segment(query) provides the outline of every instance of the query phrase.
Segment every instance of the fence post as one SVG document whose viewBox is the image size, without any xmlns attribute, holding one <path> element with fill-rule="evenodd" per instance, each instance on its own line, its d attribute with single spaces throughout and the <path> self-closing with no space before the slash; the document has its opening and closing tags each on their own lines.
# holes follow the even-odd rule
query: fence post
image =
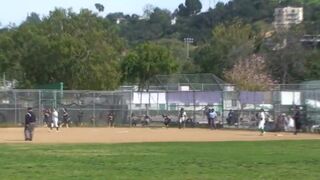
<svg viewBox="0 0 320 180">
<path fill-rule="evenodd" d="M 93 121 L 94 123 L 96 118 L 95 110 L 96 112 L 95 107 L 95 92 L 93 92 L 93 111 L 92 116 L 90 120 L 92 119 Z M 95 122 L 94 125 L 95 127 Z"/>
<path fill-rule="evenodd" d="M 56 98 L 57 94 L 56 90 L 53 90 L 54 96 L 54 106 L 53 104 L 54 108 L 58 109 L 57 108 L 57 96 Z"/>
<path fill-rule="evenodd" d="M 159 99 L 160 92 L 158 90 L 157 93 L 157 114 L 159 114 L 159 112 L 161 112 L 161 114 L 163 114 L 162 111 L 160 111 L 160 110 Z"/>
<path fill-rule="evenodd" d="M 13 91 L 14 95 L 14 99 L 15 103 L 14 102 L 15 110 L 15 125 L 17 125 L 17 102 L 16 97 L 17 99 L 16 95 L 16 91 L 14 89 Z"/>
<path fill-rule="evenodd" d="M 138 115 L 141 115 L 143 107 L 141 106 L 143 106 L 142 103 L 142 91 L 140 90 L 139 94 L 140 92 L 140 109 L 139 110 L 140 114 Z"/>
<path fill-rule="evenodd" d="M 196 114 L 195 116 L 196 108 L 196 101 L 195 94 L 195 90 L 193 90 L 193 121 L 196 121 Z"/>
<path fill-rule="evenodd" d="M 132 117 L 133 119 L 132 114 L 132 109 L 133 95 L 134 92 L 133 89 L 130 91 L 130 95 L 129 102 L 130 100 L 129 105 L 129 113 L 130 111 L 129 118 L 129 124 L 130 122 L 129 127 L 132 127 Z"/>
<path fill-rule="evenodd" d="M 41 115 L 41 90 L 39 90 L 38 93 L 39 98 L 38 99 L 38 119 L 40 119 Z M 42 118 L 41 124 L 43 124 L 43 120 Z M 39 120 L 38 122 L 40 122 Z"/>
<path fill-rule="evenodd" d="M 221 120 L 222 126 L 223 128 L 224 126 L 224 102 L 225 92 L 223 87 L 222 91 L 221 100 L 221 110 L 222 116 L 221 114 L 222 122 Z"/>
<path fill-rule="evenodd" d="M 242 102 L 240 98 L 240 95 L 241 91 L 240 93 L 238 89 L 237 93 L 239 102 L 240 102 L 240 113 L 238 114 L 242 115 L 243 113 L 243 109 Z M 238 119 L 237 126 L 239 130 L 240 127 L 240 119 L 238 116 L 237 121 Z"/>
<path fill-rule="evenodd" d="M 148 95 L 148 103 L 146 107 L 146 112 L 147 110 L 146 115 L 149 116 L 150 116 L 149 112 L 149 108 L 151 105 L 151 99 L 150 95 L 151 97 L 151 92 L 149 91 L 147 91 Z"/>
<path fill-rule="evenodd" d="M 168 90 L 165 91 L 166 105 L 166 115 L 170 116 L 169 115 L 169 111 L 168 113 L 169 109 L 168 105 L 169 107 L 169 101 L 168 103 L 169 97 L 168 99 L 169 94 Z"/>
</svg>

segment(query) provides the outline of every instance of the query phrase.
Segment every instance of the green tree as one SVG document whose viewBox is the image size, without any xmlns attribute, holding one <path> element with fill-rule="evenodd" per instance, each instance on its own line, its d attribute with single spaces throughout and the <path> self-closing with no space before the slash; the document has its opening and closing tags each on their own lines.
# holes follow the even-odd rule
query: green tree
<svg viewBox="0 0 320 180">
<path fill-rule="evenodd" d="M 156 7 L 151 4 L 146 4 L 143 9 L 143 17 L 146 18 L 150 18 L 150 16 L 154 11 Z"/>
<path fill-rule="evenodd" d="M 148 18 L 140 19 L 137 17 L 133 15 L 130 17 L 125 16 L 126 18 L 126 22 L 119 25 L 120 30 L 123 37 L 128 40 L 129 44 L 133 46 L 143 42 L 148 41 L 157 40 L 166 37 L 169 33 L 171 29 L 171 13 L 170 11 L 165 9 L 161 9 L 156 7 L 157 8 L 152 8 L 152 12 L 151 10 L 147 12 L 148 16 Z"/>
<path fill-rule="evenodd" d="M 187 9 L 189 15 L 194 15 L 200 12 L 202 8 L 202 5 L 200 1 L 198 0 L 186 0 L 185 3 L 185 5 Z"/>
<path fill-rule="evenodd" d="M 5 31 L 1 32 L 0 33 L 0 71 L 1 73 L 5 73 L 8 80 L 23 80 L 23 70 L 21 66 L 20 61 L 22 55 L 20 51 L 17 51 L 17 46 L 15 41 L 16 35 L 15 31 L 17 30 L 15 29 L 6 29 Z"/>
<path fill-rule="evenodd" d="M 200 72 L 200 67 L 196 65 L 193 63 L 193 59 L 189 58 L 187 58 L 187 51 L 186 44 L 183 42 L 173 38 L 171 39 L 161 39 L 153 42 L 159 45 L 168 49 L 176 61 L 179 66 L 178 65 L 177 73 L 187 74 L 190 73 L 196 73 Z M 190 45 L 190 49 L 189 47 L 190 54 L 194 54 L 193 53 L 196 47 L 191 44 Z"/>
<path fill-rule="evenodd" d="M 121 67 L 123 75 L 123 80 L 128 82 L 139 83 L 139 90 L 149 89 L 150 83 L 155 76 L 161 74 L 169 74 L 175 72 L 177 69 L 177 65 L 175 61 L 172 57 L 169 51 L 165 48 L 161 46 L 155 44 L 149 43 L 145 43 L 140 45 L 132 51 L 126 56 L 122 62 Z"/>
<path fill-rule="evenodd" d="M 101 4 L 99 3 L 97 3 L 96 2 L 95 7 L 99 12 L 103 12 L 104 10 L 104 6 Z"/>
<path fill-rule="evenodd" d="M 256 41 L 258 34 L 254 32 L 252 26 L 248 24 L 245 24 L 241 21 L 237 20 L 227 24 L 222 24 L 214 28 L 212 32 L 212 38 L 210 44 L 199 47 L 195 55 L 195 63 L 199 65 L 203 72 L 208 72 L 213 73 L 220 77 L 223 77 L 223 73 L 224 71 L 232 68 L 235 63 L 237 59 L 245 58 L 254 53 Z"/>
<path fill-rule="evenodd" d="M 31 88 L 37 85 L 58 82 L 64 82 L 67 89 L 88 89 L 105 90 L 114 89 L 119 86 L 121 74 L 119 70 L 120 56 L 123 49 L 123 44 L 121 40 L 117 35 L 113 27 L 107 21 L 88 10 L 81 10 L 79 14 L 75 13 L 70 10 L 61 9 L 57 9 L 49 13 L 51 14 L 43 19 L 41 23 L 23 23 L 15 32 L 14 38 L 15 46 L 15 51 L 19 52 L 19 59 L 20 63 L 23 68 L 23 80 L 20 81 L 20 86 L 26 88 Z"/>
<path fill-rule="evenodd" d="M 320 50 L 314 50 L 310 52 L 310 55 L 309 52 L 306 58 L 306 65 L 305 63 L 306 69 L 306 80 L 319 80 L 320 78 Z"/>
<path fill-rule="evenodd" d="M 126 20 L 130 18 L 130 16 L 128 15 L 124 15 L 124 13 L 120 12 L 117 12 L 113 13 L 109 13 L 106 17 L 106 19 L 110 20 L 111 22 L 116 23 L 118 19 L 121 19 Z"/>
<path fill-rule="evenodd" d="M 41 22 L 41 18 L 38 16 L 40 15 L 34 12 L 31 13 L 31 14 L 27 16 L 26 21 L 26 22 L 39 23 Z"/>
<path fill-rule="evenodd" d="M 180 16 L 192 16 L 197 14 L 201 11 L 202 7 L 202 5 L 200 1 L 198 0 L 185 0 L 185 4 L 180 4 L 178 8 L 177 13 Z"/>
</svg>

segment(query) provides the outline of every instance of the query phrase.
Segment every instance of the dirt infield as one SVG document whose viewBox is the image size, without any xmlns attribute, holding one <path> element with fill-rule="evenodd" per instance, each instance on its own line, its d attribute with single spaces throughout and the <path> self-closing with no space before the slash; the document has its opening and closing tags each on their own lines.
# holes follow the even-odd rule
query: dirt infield
<svg viewBox="0 0 320 180">
<path fill-rule="evenodd" d="M 36 128 L 35 132 L 34 141 L 31 143 L 119 143 L 142 142 L 203 142 L 226 141 L 252 141 L 275 140 L 299 140 L 316 139 L 320 140 L 320 134 L 302 134 L 294 135 L 291 133 L 269 133 L 260 137 L 258 132 L 250 131 L 228 130 L 219 130 L 197 129 L 198 128 L 190 129 L 181 129 L 171 128 L 167 129 L 163 128 L 73 128 L 63 129 L 59 132 L 54 131 L 50 131 L 46 128 Z M 0 128 L 0 143 L 25 143 L 23 140 L 23 128 Z"/>
</svg>

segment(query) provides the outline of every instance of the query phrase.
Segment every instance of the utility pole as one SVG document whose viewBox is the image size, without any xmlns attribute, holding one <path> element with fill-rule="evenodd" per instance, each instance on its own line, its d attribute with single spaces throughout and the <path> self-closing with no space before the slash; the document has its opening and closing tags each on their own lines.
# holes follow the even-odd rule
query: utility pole
<svg viewBox="0 0 320 180">
<path fill-rule="evenodd" d="M 194 39 L 189 37 L 188 38 L 184 38 L 184 43 L 185 41 L 187 50 L 186 52 L 186 58 L 189 59 L 190 43 L 191 45 L 194 41 Z"/>
<path fill-rule="evenodd" d="M 3 88 L 6 88 L 6 76 L 4 72 L 3 75 L 3 81 L 2 79 L 3 83 L 2 84 Z"/>
</svg>

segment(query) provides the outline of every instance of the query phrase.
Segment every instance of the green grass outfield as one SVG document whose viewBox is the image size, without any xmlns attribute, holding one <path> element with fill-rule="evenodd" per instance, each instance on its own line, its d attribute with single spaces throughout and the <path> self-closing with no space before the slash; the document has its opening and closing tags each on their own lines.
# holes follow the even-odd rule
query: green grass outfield
<svg viewBox="0 0 320 180">
<path fill-rule="evenodd" d="M 192 180 L 197 179 L 201 180 L 208 179 L 264 179 L 268 180 L 273 179 L 301 179 L 305 180 L 310 179 L 320 180 L 320 141 L 270 141 L 266 142 L 223 142 L 201 143 L 156 143 L 122 144 L 82 144 L 72 145 L 12 144 L 0 144 L 0 180 L 15 179 L 59 179 L 63 180 L 76 179 L 139 179 L 188 179 Z"/>
</svg>

